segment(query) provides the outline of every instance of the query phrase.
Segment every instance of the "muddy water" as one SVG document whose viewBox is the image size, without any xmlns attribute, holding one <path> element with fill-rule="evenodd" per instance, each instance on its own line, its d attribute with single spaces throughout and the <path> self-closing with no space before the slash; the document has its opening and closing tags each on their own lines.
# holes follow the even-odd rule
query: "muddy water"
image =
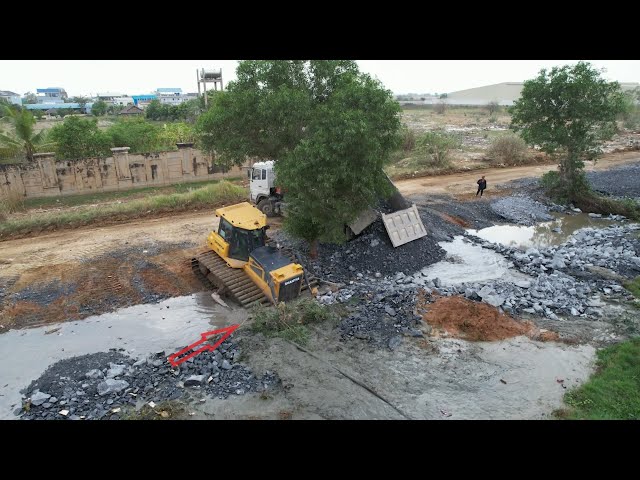
<svg viewBox="0 0 640 480">
<path fill-rule="evenodd" d="M 591 218 L 586 214 L 569 215 L 561 214 L 551 214 L 556 218 L 552 221 L 544 222 L 534 226 L 498 225 L 478 230 L 468 229 L 468 233 L 494 243 L 499 243 L 506 246 L 515 246 L 524 248 L 535 247 L 546 247 L 563 243 L 576 231 L 585 227 L 604 228 L 616 222 L 608 220 Z"/>
<path fill-rule="evenodd" d="M 495 279 L 502 279 L 506 281 L 514 281 L 528 278 L 529 277 L 509 267 L 510 262 L 503 256 L 490 250 L 470 243 L 461 236 L 456 236 L 452 242 L 439 242 L 440 246 L 448 253 L 445 259 L 426 268 L 423 271 L 428 279 L 439 278 L 444 286 L 469 282 L 477 282 Z"/>
<path fill-rule="evenodd" d="M 177 348 L 199 340 L 202 332 L 238 323 L 242 324 L 246 318 L 246 311 L 239 309 L 228 309 L 219 305 L 212 300 L 209 293 L 204 292 L 188 296 L 172 298 L 156 304 L 138 305 L 98 316 L 89 317 L 79 322 L 71 322 L 54 325 L 61 329 L 46 335 L 46 331 L 52 330 L 51 326 L 22 330 L 12 330 L 0 336 L 0 351 L 3 355 L 3 360 L 0 364 L 0 419 L 14 418 L 12 411 L 21 405 L 21 395 L 19 391 L 43 373 L 49 365 L 65 358 L 108 350 L 112 348 L 124 348 L 127 353 L 135 357 L 162 350 L 169 354 Z"/>
</svg>

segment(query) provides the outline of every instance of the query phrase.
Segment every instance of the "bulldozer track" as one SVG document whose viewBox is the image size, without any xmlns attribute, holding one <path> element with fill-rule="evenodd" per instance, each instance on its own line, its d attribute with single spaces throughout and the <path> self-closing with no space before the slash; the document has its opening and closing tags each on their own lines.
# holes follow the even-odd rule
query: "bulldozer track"
<svg viewBox="0 0 640 480">
<path fill-rule="evenodd" d="M 230 298 L 243 307 L 248 308 L 258 304 L 271 304 L 270 300 L 263 292 L 243 270 L 229 267 L 224 260 L 212 251 L 206 251 L 191 259 L 191 268 L 194 273 L 207 288 L 217 289 L 220 294 Z M 301 295 L 305 294 L 310 295 L 309 287 L 313 288 L 318 285 L 318 280 L 314 278 L 308 278 L 308 284 L 304 281 L 301 290 Z M 293 261 L 297 263 L 294 253 L 284 250 L 280 251 Z"/>
</svg>

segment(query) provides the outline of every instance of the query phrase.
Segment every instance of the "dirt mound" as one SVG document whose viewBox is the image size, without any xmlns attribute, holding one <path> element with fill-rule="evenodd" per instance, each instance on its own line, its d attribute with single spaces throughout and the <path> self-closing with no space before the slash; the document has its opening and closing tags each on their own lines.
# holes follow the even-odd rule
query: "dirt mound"
<svg viewBox="0 0 640 480">
<path fill-rule="evenodd" d="M 537 329 L 531 322 L 518 322 L 508 315 L 501 313 L 494 307 L 487 304 L 475 302 L 459 296 L 441 297 L 431 304 L 424 307 L 428 311 L 423 316 L 423 320 L 433 327 L 445 330 L 449 335 L 473 341 L 489 341 L 500 340 L 521 335 L 532 336 L 537 336 Z"/>
</svg>

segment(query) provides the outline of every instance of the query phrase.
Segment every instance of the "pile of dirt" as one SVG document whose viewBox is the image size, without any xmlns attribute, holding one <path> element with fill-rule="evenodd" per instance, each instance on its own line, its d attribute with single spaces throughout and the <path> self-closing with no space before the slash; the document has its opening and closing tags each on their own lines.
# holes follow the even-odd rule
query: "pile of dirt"
<svg viewBox="0 0 640 480">
<path fill-rule="evenodd" d="M 444 330 L 451 336 L 473 341 L 489 341 L 500 340 L 521 335 L 532 336 L 537 335 L 537 328 L 531 322 L 519 322 L 490 305 L 472 301 L 460 296 L 440 297 L 435 302 L 424 307 L 427 311 L 423 316 L 423 320 L 433 327 Z"/>
</svg>

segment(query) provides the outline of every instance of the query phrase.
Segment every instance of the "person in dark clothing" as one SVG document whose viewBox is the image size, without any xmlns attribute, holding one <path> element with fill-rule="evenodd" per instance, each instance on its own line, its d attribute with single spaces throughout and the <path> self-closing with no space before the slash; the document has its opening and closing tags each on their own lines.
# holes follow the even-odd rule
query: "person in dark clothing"
<svg viewBox="0 0 640 480">
<path fill-rule="evenodd" d="M 479 193 L 481 197 L 482 197 L 484 189 L 486 189 L 487 185 L 487 183 L 485 179 L 485 177 L 483 174 L 482 178 L 477 181 L 478 187 L 478 189 L 476 195 L 477 197 Z"/>
</svg>

